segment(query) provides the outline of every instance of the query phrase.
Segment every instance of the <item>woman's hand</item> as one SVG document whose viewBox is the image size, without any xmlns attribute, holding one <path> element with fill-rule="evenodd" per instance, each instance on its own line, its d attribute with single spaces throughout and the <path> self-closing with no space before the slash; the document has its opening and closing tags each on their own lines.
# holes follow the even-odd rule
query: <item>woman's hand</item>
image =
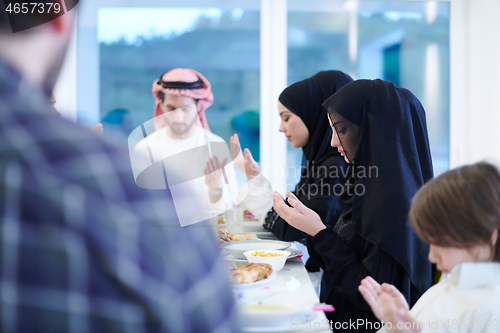
<svg viewBox="0 0 500 333">
<path fill-rule="evenodd" d="M 242 153 L 241 146 L 239 139 L 238 134 L 234 134 L 230 139 L 230 147 L 232 158 L 233 156 L 235 166 L 246 175 L 249 180 L 258 175 L 261 170 L 259 165 L 253 158 L 251 152 L 247 147 Z"/>
<path fill-rule="evenodd" d="M 362 280 L 358 289 L 370 307 L 375 316 L 380 320 L 385 322 L 387 330 L 392 332 L 409 333 L 418 333 L 423 327 L 418 325 L 409 313 L 409 308 L 405 298 L 399 290 L 390 284 L 384 283 L 381 285 L 371 277 L 369 276 Z M 409 321 L 412 325 L 406 324 L 404 324 Z"/>
<path fill-rule="evenodd" d="M 293 207 L 289 207 L 278 192 L 274 192 L 273 202 L 275 211 L 289 224 L 294 227 L 312 236 L 314 236 L 320 231 L 326 228 L 318 214 L 304 205 L 288 190 L 286 194 L 288 198 L 288 203 Z"/>
</svg>

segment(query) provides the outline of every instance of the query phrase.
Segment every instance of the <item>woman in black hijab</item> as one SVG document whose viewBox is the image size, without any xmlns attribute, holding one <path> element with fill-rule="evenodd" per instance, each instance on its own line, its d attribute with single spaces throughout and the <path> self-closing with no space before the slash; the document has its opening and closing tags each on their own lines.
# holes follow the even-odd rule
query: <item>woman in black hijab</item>
<svg viewBox="0 0 500 333">
<path fill-rule="evenodd" d="M 337 311 L 327 316 L 338 323 L 334 332 L 347 331 L 352 328 L 343 323 L 360 319 L 374 323 L 378 322 L 358 290 L 359 282 L 369 274 L 378 281 L 392 283 L 403 293 L 411 307 L 431 285 L 431 264 L 427 261 L 428 246 L 420 241 L 406 221 L 412 198 L 420 186 L 433 177 L 431 157 L 424 109 L 416 97 L 409 91 L 382 80 L 359 80 L 347 84 L 324 102 L 333 131 L 331 146 L 336 147 L 349 165 L 350 171 L 342 193 L 339 198 L 345 207 L 337 223 L 325 226 L 317 214 L 300 203 L 291 193 L 287 192 L 288 201 L 293 208 L 283 205 L 280 194 L 275 193 L 274 206 L 279 215 L 290 224 L 308 234 L 307 239 L 309 254 L 325 271 L 331 282 L 333 288 L 326 297 L 327 302 L 335 306 Z M 373 332 L 377 326 L 357 326 L 358 331 Z"/>
<path fill-rule="evenodd" d="M 341 174 L 345 167 L 343 159 L 335 148 L 331 147 L 329 143 L 332 132 L 328 123 L 326 110 L 322 106 L 323 101 L 347 83 L 352 81 L 351 77 L 339 71 L 322 71 L 307 79 L 295 83 L 286 88 L 279 96 L 278 110 L 282 120 L 280 131 L 285 133 L 294 148 L 302 147 L 303 153 L 303 163 L 301 177 L 294 191 L 295 195 L 308 207 L 317 212 L 326 223 L 337 220 L 342 208 L 337 198 L 334 194 L 335 186 L 340 187 L 342 181 Z M 264 196 L 255 197 L 250 193 L 244 201 L 246 208 L 257 216 L 264 206 L 267 213 L 264 222 L 264 227 L 272 232 L 281 240 L 291 241 L 304 239 L 305 235 L 300 231 L 286 223 L 272 208 L 272 198 Z M 309 133 L 305 140 L 297 139 L 294 132 L 295 127 L 288 125 L 294 115 L 299 117 L 293 121 L 301 120 Z M 247 175 L 251 178 L 251 173 L 260 174 L 260 169 L 245 148 L 245 154 L 241 154 L 245 158 Z M 239 145 L 237 139 L 231 138 L 231 143 Z M 309 263 L 308 268 L 314 270 L 315 266 Z M 246 170 L 235 163 L 243 172 Z"/>
</svg>

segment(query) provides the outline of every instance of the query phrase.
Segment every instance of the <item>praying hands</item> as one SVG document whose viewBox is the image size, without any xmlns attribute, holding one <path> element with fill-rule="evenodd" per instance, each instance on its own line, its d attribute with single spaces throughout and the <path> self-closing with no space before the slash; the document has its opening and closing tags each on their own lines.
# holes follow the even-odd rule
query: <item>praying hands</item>
<svg viewBox="0 0 500 333">
<path fill-rule="evenodd" d="M 319 215 L 315 212 L 307 207 L 297 199 L 295 195 L 289 191 L 286 192 L 288 202 L 292 207 L 288 206 L 278 192 L 274 192 L 273 203 L 274 208 L 278 215 L 289 224 L 294 227 L 312 236 L 314 236 L 320 231 L 326 228 Z"/>
<path fill-rule="evenodd" d="M 362 280 L 358 289 L 370 307 L 376 317 L 383 322 L 388 332 L 407 333 L 419 333 L 424 328 L 421 324 L 416 322 L 413 317 L 409 314 L 409 308 L 405 298 L 399 290 L 392 285 L 387 283 L 380 284 L 369 276 Z"/>
</svg>

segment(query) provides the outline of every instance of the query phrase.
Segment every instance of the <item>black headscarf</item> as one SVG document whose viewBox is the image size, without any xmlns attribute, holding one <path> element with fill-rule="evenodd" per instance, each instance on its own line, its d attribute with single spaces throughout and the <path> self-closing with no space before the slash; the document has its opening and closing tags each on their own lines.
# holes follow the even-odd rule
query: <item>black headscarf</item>
<svg viewBox="0 0 500 333">
<path fill-rule="evenodd" d="M 327 198 L 321 195 L 310 196 L 308 191 L 309 185 L 325 175 L 320 175 L 317 166 L 326 165 L 333 167 L 344 166 L 343 159 L 335 148 L 329 145 L 332 132 L 328 120 L 326 111 L 321 104 L 330 96 L 347 83 L 352 81 L 351 77 L 339 71 L 322 71 L 307 79 L 295 83 L 286 88 L 279 96 L 279 101 L 288 109 L 303 121 L 309 132 L 309 138 L 307 144 L 303 148 L 303 169 L 300 180 L 294 191 L 299 200 L 306 200 L 308 206 L 319 214 L 327 225 L 332 219 L 336 221 L 341 209 L 339 202 L 334 198 Z M 265 228 L 272 231 L 280 240 L 299 240 L 304 238 L 303 232 L 294 228 L 281 219 L 274 209 L 270 209 L 263 224 Z M 326 180 L 327 185 L 332 186 L 341 181 L 340 178 Z M 307 189 L 302 191 L 299 189 Z"/>
<path fill-rule="evenodd" d="M 427 260 L 428 246 L 417 237 L 408 222 L 408 214 L 413 196 L 426 181 L 433 177 L 433 173 L 426 121 L 425 111 L 417 98 L 409 91 L 382 80 L 357 80 L 346 85 L 325 101 L 323 105 L 327 110 L 331 120 L 335 127 L 342 145 L 356 173 L 354 183 L 358 188 L 360 194 L 363 188 L 366 192 L 360 195 L 354 194 L 352 202 L 352 221 L 355 232 L 390 255 L 406 270 L 412 282 L 422 294 L 428 287 L 431 276 L 431 266 Z M 377 167 L 378 175 L 373 168 L 369 178 L 369 167 Z"/>
<path fill-rule="evenodd" d="M 322 71 L 311 77 L 293 84 L 286 88 L 279 96 L 279 101 L 288 109 L 300 118 L 306 126 L 309 132 L 309 138 L 307 144 L 303 148 L 304 160 L 309 162 L 305 166 L 319 165 L 323 159 L 324 160 L 335 154 L 339 155 L 336 148 L 331 147 L 330 142 L 332 131 L 329 124 L 326 110 L 322 107 L 322 103 L 330 96 L 346 84 L 353 80 L 350 76 L 341 71 Z M 308 177 L 301 177 L 299 184 L 308 181 Z"/>
</svg>

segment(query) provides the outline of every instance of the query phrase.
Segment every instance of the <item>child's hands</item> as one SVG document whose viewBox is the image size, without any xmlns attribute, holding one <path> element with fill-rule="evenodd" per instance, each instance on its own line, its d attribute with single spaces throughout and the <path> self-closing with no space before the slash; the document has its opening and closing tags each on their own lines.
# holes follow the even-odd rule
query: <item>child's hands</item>
<svg viewBox="0 0 500 333">
<path fill-rule="evenodd" d="M 410 314 L 406 304 L 406 308 L 398 306 L 398 300 L 387 293 L 381 293 L 380 300 L 382 305 L 382 309 L 383 317 L 384 324 L 388 332 L 401 333 L 419 333 L 423 329 L 423 325 L 415 320 Z"/>
<path fill-rule="evenodd" d="M 409 308 L 405 298 L 397 288 L 390 284 L 384 283 L 381 285 L 371 277 L 369 276 L 362 280 L 358 289 L 371 308 L 374 314 L 377 318 L 385 323 L 388 331 L 402 333 L 418 333 L 423 327 L 416 324 L 416 322 L 409 313 Z M 411 325 L 406 324 L 408 321 Z M 412 326 L 408 330 L 408 326 Z"/>
<path fill-rule="evenodd" d="M 379 320 L 383 320 L 383 314 L 382 301 L 381 296 L 385 294 L 395 301 L 394 302 L 398 309 L 404 309 L 408 310 L 408 305 L 405 298 L 399 291 L 399 290 L 392 285 L 385 283 L 381 285 L 375 280 L 369 276 L 362 280 L 360 285 L 358 289 L 366 301 L 370 306 L 374 314 Z"/>
</svg>

